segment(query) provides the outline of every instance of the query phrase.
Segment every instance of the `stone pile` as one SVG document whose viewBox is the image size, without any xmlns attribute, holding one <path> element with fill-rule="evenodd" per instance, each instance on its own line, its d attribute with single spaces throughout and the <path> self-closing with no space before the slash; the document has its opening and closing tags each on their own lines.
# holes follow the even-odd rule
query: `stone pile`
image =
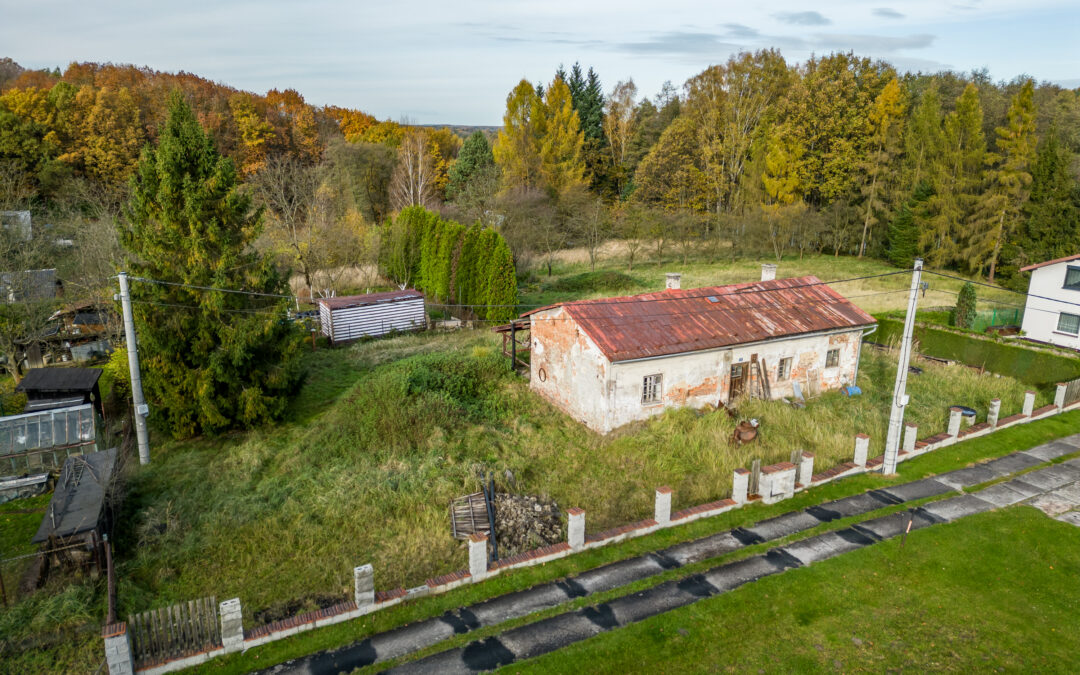
<svg viewBox="0 0 1080 675">
<path fill-rule="evenodd" d="M 497 493 L 495 497 L 495 519 L 496 535 L 500 557 L 506 557 L 537 548 L 557 543 L 565 540 L 565 531 L 561 513 L 557 504 L 553 501 L 534 496 Z"/>
</svg>

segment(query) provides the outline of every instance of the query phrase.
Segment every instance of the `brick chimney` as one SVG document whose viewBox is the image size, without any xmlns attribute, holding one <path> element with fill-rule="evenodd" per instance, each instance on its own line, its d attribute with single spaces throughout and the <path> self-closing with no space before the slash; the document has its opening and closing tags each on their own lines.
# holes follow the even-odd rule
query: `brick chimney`
<svg viewBox="0 0 1080 675">
<path fill-rule="evenodd" d="M 777 265 L 765 263 L 761 265 L 761 281 L 775 280 L 776 276 Z"/>
<path fill-rule="evenodd" d="M 673 289 L 681 289 L 681 273 L 666 273 L 666 289 L 670 290 Z"/>
</svg>

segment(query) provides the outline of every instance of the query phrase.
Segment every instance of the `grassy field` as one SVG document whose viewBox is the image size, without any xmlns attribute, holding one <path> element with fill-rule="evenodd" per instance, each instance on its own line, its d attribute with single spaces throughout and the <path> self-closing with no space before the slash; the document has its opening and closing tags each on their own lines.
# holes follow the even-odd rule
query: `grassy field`
<svg viewBox="0 0 1080 675">
<path fill-rule="evenodd" d="M 1051 519 L 1031 507 L 1019 506 L 912 533 L 902 549 L 899 540 L 891 540 L 808 567 L 794 570 L 594 638 L 543 657 L 502 669 L 509 673 L 579 673 L 584 663 L 594 673 L 817 672 L 1033 672 L 1073 673 L 1080 669 L 1080 655 L 1075 648 L 1075 636 L 1080 627 L 1080 587 L 1074 582 L 1080 571 L 1080 529 Z"/>
<path fill-rule="evenodd" d="M 662 263 L 649 259 L 635 263 L 631 271 L 621 255 L 602 259 L 594 271 L 578 256 L 567 255 L 553 267 L 553 275 L 549 277 L 543 269 L 533 269 L 519 285 L 519 295 L 522 305 L 533 307 L 568 300 L 663 290 L 666 272 L 682 273 L 681 286 L 685 289 L 760 280 L 761 263 L 776 263 L 775 259 L 725 261 L 692 259 L 685 263 L 670 254 Z M 800 259 L 785 259 L 778 264 L 777 278 L 814 275 L 824 281 L 862 277 L 897 272 L 897 268 L 879 260 L 813 255 Z M 866 311 L 874 313 L 905 308 L 911 280 L 909 273 L 833 284 L 833 288 Z M 919 304 L 923 308 L 953 306 L 963 282 L 926 273 L 922 279 L 929 284 L 928 292 L 920 295 Z M 981 309 L 998 303 L 1023 304 L 1021 296 L 1006 291 L 979 287 L 978 294 Z"/>
</svg>

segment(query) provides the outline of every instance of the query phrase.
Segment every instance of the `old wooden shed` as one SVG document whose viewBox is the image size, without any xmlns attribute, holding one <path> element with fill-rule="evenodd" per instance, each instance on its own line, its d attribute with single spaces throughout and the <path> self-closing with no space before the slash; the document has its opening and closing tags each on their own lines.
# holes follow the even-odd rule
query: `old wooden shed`
<svg viewBox="0 0 1080 675">
<path fill-rule="evenodd" d="M 423 294 L 415 290 L 405 290 L 319 299 L 318 306 L 322 333 L 330 338 L 332 343 L 346 342 L 369 336 L 381 336 L 389 333 L 422 330 L 427 327 Z"/>
</svg>

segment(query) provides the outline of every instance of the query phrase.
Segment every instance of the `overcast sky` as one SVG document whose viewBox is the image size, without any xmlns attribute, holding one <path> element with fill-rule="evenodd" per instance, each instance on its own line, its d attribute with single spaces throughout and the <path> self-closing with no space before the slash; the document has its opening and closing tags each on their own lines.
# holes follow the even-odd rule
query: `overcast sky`
<svg viewBox="0 0 1080 675">
<path fill-rule="evenodd" d="M 362 109 L 379 117 L 420 123 L 500 125 L 507 94 L 518 80 L 549 81 L 558 64 L 594 66 L 607 92 L 617 80 L 633 77 L 641 93 L 652 96 L 667 79 L 680 86 L 687 78 L 741 50 L 778 47 L 790 62 L 839 50 L 886 59 L 902 70 L 968 70 L 987 67 L 995 80 L 1026 74 L 1072 87 L 1080 86 L 1080 3 L 1075 0 L 924 0 L 900 2 L 853 0 L 815 5 L 794 1 L 572 0 L 465 0 L 376 2 L 316 0 L 190 0 L 169 3 L 150 0 L 84 0 L 78 3 L 49 0 L 0 0 L 0 53 L 30 68 L 65 66 L 72 61 L 131 63 L 168 71 L 184 70 L 249 91 L 295 88 L 312 104 L 333 104 Z"/>
</svg>

